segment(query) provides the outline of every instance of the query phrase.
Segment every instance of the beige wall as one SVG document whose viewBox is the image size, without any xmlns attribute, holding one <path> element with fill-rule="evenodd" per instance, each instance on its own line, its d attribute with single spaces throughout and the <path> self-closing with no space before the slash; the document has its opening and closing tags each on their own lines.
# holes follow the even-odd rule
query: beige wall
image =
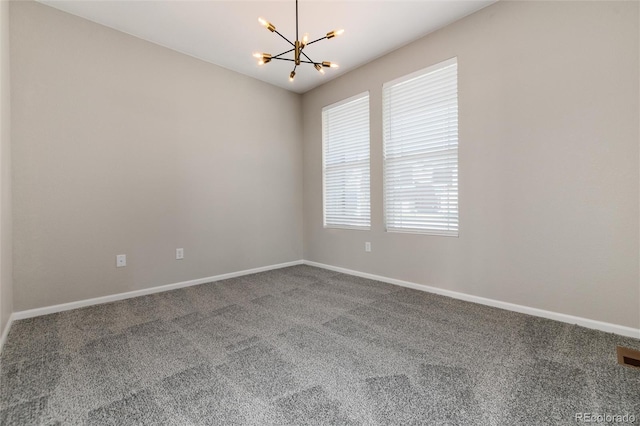
<svg viewBox="0 0 640 426">
<path fill-rule="evenodd" d="M 13 309 L 12 257 L 12 220 L 11 187 L 10 101 L 9 26 L 9 1 L 0 1 L 0 337 L 3 332 Z"/>
<path fill-rule="evenodd" d="M 500 2 L 304 95 L 300 97 L 240 75 L 35 3 L 15 2 L 11 8 L 12 133 L 14 170 L 15 310 L 19 311 L 299 259 L 305 259 L 562 313 L 634 327 L 640 327 L 639 250 L 639 13 L 637 2 Z M 385 233 L 382 220 L 381 84 L 453 56 L 458 56 L 460 101 L 460 238 Z M 367 90 L 371 95 L 372 180 L 372 231 L 323 230 L 322 226 L 321 155 L 321 107 Z M 2 267 L 0 320 L 5 321 L 11 309 L 10 260 L 11 196 L 5 100 L 3 88 L 0 231 Z M 115 254 L 127 253 L 129 266 L 115 269 Z M 174 261 L 176 247 L 185 247 L 186 260 Z M 364 241 L 373 242 L 373 253 L 364 253 Z M 5 83 L 7 61 L 2 55 L 2 78 Z"/>
<path fill-rule="evenodd" d="M 493 299 L 636 328 L 640 327 L 639 260 L 639 14 L 637 2 L 499 2 L 304 95 L 304 259 Z M 381 84 L 454 56 L 458 58 L 459 92 L 460 238 L 387 233 L 383 229 L 382 181 Z M 321 107 L 369 89 L 371 102 L 371 173 L 372 231 L 322 229 Z M 364 241 L 372 241 L 372 253 L 364 253 Z"/>
<path fill-rule="evenodd" d="M 302 259 L 302 161 L 300 96 L 31 1 L 11 3 L 12 138 L 14 167 L 15 311 L 30 309 Z M 115 269 L 115 255 L 127 253 L 128 267 Z M 185 248 L 185 260 L 175 261 L 175 248 Z"/>
</svg>

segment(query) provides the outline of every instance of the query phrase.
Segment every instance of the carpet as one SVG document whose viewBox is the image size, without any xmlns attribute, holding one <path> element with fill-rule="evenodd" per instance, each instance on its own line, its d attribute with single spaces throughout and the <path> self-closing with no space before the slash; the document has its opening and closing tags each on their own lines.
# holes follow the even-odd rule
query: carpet
<svg viewBox="0 0 640 426">
<path fill-rule="evenodd" d="M 576 424 L 576 414 L 633 415 L 640 424 L 640 371 L 616 364 L 616 344 L 640 349 L 640 341 L 576 326 L 475 304 L 308 266 L 296 266 L 14 322 L 0 358 L 0 425 L 365 425 L 455 425 Z"/>
</svg>

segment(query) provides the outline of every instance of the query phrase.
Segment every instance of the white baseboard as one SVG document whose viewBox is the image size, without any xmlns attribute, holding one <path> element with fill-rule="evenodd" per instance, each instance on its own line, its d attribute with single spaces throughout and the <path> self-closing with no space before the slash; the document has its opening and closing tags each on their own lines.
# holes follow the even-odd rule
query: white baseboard
<svg viewBox="0 0 640 426">
<path fill-rule="evenodd" d="M 13 321 L 24 319 L 100 304 L 192 286 L 287 267 L 303 264 L 379 281 L 476 303 L 521 313 L 550 319 L 629 337 L 640 339 L 640 329 L 633 328 L 540 309 L 481 297 L 439 288 L 362 272 L 305 260 L 299 260 L 290 262 L 272 265 L 224 274 L 155 287 L 78 301 L 22 311 L 12 313 L 0 337 L 0 352 L 1 352 Z"/>
<path fill-rule="evenodd" d="M 416 283 L 381 276 L 305 260 L 303 264 L 343 273 L 379 281 L 400 286 L 450 297 L 461 300 L 485 305 L 516 312 L 545 318 L 571 324 L 576 324 L 580 326 L 629 337 L 640 339 L 640 329 L 564 314 L 487 298 L 467 294 Z"/>
<path fill-rule="evenodd" d="M 9 317 L 9 318 L 5 327 L 0 336 L 0 352 L 1 354 L 4 344 L 5 343 L 9 333 L 11 325 L 15 318 L 13 312 Z"/>
<path fill-rule="evenodd" d="M 72 302 L 45 307 L 15 312 L 11 315 L 13 320 L 18 320 L 40 316 L 89 306 L 107 303 L 130 298 L 157 293 L 178 289 L 191 286 L 233 278 L 256 273 L 298 265 L 303 264 L 302 260 L 266 266 L 203 278 L 138 290 Z"/>
</svg>

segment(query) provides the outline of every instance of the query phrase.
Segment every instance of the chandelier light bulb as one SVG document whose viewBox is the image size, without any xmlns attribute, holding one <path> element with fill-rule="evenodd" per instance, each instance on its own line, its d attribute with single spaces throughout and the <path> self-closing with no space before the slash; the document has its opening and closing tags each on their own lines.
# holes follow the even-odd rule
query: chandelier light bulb
<svg viewBox="0 0 640 426">
<path fill-rule="evenodd" d="M 258 63 L 259 65 L 263 65 L 271 61 L 272 58 L 270 54 L 266 53 L 262 53 L 261 55 L 260 53 L 260 60 Z"/>
<path fill-rule="evenodd" d="M 322 74 L 324 74 L 325 73 L 323 68 L 321 64 L 316 63 L 315 65 L 314 63 L 314 68 L 320 72 Z"/>
<path fill-rule="evenodd" d="M 329 39 L 342 35 L 344 33 L 344 29 L 339 29 L 341 30 L 335 30 L 330 32 L 326 34 L 326 38 Z"/>
<path fill-rule="evenodd" d="M 295 71 L 293 71 L 290 73 L 289 80 L 290 81 L 292 82 L 294 79 L 295 75 Z"/>
<path fill-rule="evenodd" d="M 263 54 L 258 52 L 254 52 L 252 56 L 255 58 L 261 59 L 263 56 Z"/>
<path fill-rule="evenodd" d="M 302 40 L 301 45 L 302 49 L 308 43 L 309 37 L 308 33 L 305 33 Z"/>
<path fill-rule="evenodd" d="M 260 24 L 266 27 L 269 31 L 274 32 L 276 28 L 275 27 L 275 26 L 261 17 L 259 17 L 258 20 Z"/>
</svg>

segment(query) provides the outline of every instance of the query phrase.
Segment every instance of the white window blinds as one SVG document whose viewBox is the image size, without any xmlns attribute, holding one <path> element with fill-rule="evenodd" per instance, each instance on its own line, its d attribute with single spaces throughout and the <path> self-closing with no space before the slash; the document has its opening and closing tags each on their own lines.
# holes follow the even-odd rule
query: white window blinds
<svg viewBox="0 0 640 426">
<path fill-rule="evenodd" d="M 425 233 L 437 235 L 458 236 L 458 112 L 457 89 L 457 60 L 454 58 L 383 85 L 384 194 L 386 231 Z"/>
<path fill-rule="evenodd" d="M 365 93 L 326 107 L 322 109 L 323 132 L 323 155 L 324 227 L 370 229 L 370 151 L 369 128 L 369 94 Z"/>
</svg>

